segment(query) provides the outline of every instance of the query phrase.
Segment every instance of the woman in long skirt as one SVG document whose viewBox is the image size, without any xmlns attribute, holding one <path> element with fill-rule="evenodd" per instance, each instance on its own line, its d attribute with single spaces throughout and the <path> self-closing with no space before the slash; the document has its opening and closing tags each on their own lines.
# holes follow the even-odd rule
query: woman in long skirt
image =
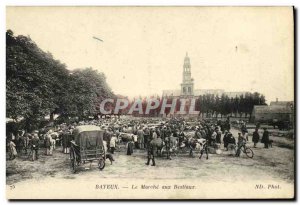
<svg viewBox="0 0 300 205">
<path fill-rule="evenodd" d="M 9 149 L 10 159 L 13 160 L 15 159 L 17 155 L 16 146 L 14 142 L 10 140 L 9 145 Z"/>
</svg>

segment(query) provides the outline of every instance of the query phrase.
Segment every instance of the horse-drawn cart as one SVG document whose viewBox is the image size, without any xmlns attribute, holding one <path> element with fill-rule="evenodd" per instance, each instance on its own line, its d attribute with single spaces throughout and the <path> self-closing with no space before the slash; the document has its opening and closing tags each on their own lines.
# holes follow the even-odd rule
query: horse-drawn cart
<svg viewBox="0 0 300 205">
<path fill-rule="evenodd" d="M 98 167 L 100 170 L 104 169 L 105 165 L 105 159 L 106 155 L 103 140 L 103 132 L 105 132 L 100 129 L 100 127 L 92 125 L 82 125 L 84 126 L 79 126 L 75 129 L 73 133 L 75 139 L 71 141 L 70 154 L 70 162 L 71 170 L 75 173 L 77 169 L 77 167 L 81 165 L 79 164 L 84 164 L 88 162 L 92 163 L 94 161 L 98 161 Z"/>
</svg>

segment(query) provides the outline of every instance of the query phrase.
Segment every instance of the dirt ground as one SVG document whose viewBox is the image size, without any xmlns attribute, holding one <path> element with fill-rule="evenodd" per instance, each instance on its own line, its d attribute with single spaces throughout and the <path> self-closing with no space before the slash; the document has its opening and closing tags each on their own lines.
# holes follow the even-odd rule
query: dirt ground
<svg viewBox="0 0 300 205">
<path fill-rule="evenodd" d="M 7 185 L 15 185 L 22 182 L 30 183 L 32 181 L 50 182 L 53 178 L 73 180 L 79 179 L 90 180 L 101 178 L 112 178 L 116 179 L 120 178 L 137 179 L 141 179 L 145 178 L 152 179 L 183 179 L 187 178 L 205 181 L 220 181 L 229 182 L 253 180 L 271 180 L 293 184 L 294 182 L 294 152 L 293 148 L 287 147 L 279 147 L 276 143 L 276 139 L 272 138 L 274 141 L 273 147 L 268 149 L 263 149 L 263 144 L 259 143 L 257 148 L 252 148 L 254 152 L 253 160 L 249 158 L 243 153 L 240 158 L 230 156 L 228 152 L 224 151 L 219 155 L 215 154 L 209 154 L 209 158 L 207 161 L 204 156 L 201 160 L 198 158 L 199 154 L 195 152 L 195 157 L 189 157 L 188 152 L 179 154 L 178 156 L 174 156 L 172 160 L 168 160 L 165 158 L 156 158 L 156 167 L 145 165 L 146 159 L 146 152 L 142 150 L 135 150 L 132 156 L 127 156 L 124 150 L 114 153 L 115 162 L 111 165 L 108 159 L 106 162 L 106 167 L 101 172 L 97 167 L 97 163 L 81 165 L 77 172 L 74 175 L 70 169 L 70 162 L 68 154 L 62 154 L 60 146 L 55 150 L 52 156 L 45 156 L 43 148 L 40 151 L 40 156 L 39 160 L 33 162 L 23 156 L 11 161 L 7 159 L 6 168 L 6 181 Z M 234 136 L 237 136 L 237 130 L 233 130 Z M 251 136 L 248 145 L 252 147 Z"/>
</svg>

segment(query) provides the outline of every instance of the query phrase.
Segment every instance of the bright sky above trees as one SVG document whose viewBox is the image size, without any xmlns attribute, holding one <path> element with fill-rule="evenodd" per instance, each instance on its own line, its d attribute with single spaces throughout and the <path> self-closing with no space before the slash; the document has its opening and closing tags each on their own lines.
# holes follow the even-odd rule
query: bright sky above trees
<svg viewBox="0 0 300 205">
<path fill-rule="evenodd" d="M 43 8 L 35 7 L 20 8 L 12 7 L 7 9 L 7 29 L 12 29 L 16 35 L 29 35 L 43 50 L 51 52 L 55 58 L 66 64 L 69 70 L 84 67 L 93 67 L 104 73 L 110 86 L 115 93 L 130 96 L 149 95 L 155 93 L 161 95 L 163 89 L 179 89 L 182 79 L 182 69 L 184 56 L 187 51 L 191 59 L 192 71 L 192 76 L 195 80 L 195 89 L 224 89 L 228 91 L 256 91 L 265 95 L 268 103 L 276 99 L 283 100 L 294 100 L 293 79 L 293 13 L 292 8 L 276 8 L 272 7 L 256 8 L 206 8 L 185 7 L 180 9 L 175 7 L 171 8 L 158 8 L 154 7 L 142 8 L 136 7 L 128 8 L 74 7 L 47 7 Z M 93 36 L 100 38 L 103 42 L 95 40 Z"/>
</svg>

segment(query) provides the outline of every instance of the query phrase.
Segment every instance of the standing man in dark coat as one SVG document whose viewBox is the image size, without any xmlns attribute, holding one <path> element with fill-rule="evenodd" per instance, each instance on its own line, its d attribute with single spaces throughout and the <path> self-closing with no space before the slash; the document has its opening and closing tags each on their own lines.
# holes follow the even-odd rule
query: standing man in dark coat
<svg viewBox="0 0 300 205">
<path fill-rule="evenodd" d="M 227 151 L 230 151 L 231 153 L 231 155 L 236 154 L 236 141 L 234 137 L 231 132 L 228 132 L 227 137 L 227 144 L 228 142 L 227 147 Z"/>
<path fill-rule="evenodd" d="M 230 131 L 231 126 L 230 123 L 230 119 L 228 116 L 227 119 L 225 123 L 225 129 L 229 131 Z"/>
<path fill-rule="evenodd" d="M 148 127 L 146 127 L 144 131 L 144 147 L 147 148 L 148 148 L 148 146 L 150 138 L 150 132 Z"/>
<path fill-rule="evenodd" d="M 129 139 L 129 143 L 128 141 L 126 148 L 127 146 L 127 155 L 132 155 L 133 151 L 134 143 L 133 144 L 133 139 Z"/>
<path fill-rule="evenodd" d="M 203 138 L 200 131 L 200 129 L 197 125 L 195 133 L 195 137 L 196 139 L 200 139 Z"/>
<path fill-rule="evenodd" d="M 227 152 L 228 148 L 228 143 L 229 139 L 228 132 L 226 129 L 225 132 L 223 139 L 224 147 L 226 150 Z"/>
<path fill-rule="evenodd" d="M 268 148 L 269 140 L 269 131 L 268 133 L 267 128 L 264 128 L 264 132 L 262 137 L 261 142 L 264 143 L 264 148 Z"/>
<path fill-rule="evenodd" d="M 161 133 L 160 131 L 161 135 L 162 136 L 160 136 L 163 141 L 165 140 L 166 131 L 166 127 L 164 125 L 161 129 Z"/>
<path fill-rule="evenodd" d="M 107 148 L 110 149 L 110 142 L 113 132 L 111 127 L 109 127 L 107 133 L 106 132 L 107 144 Z"/>
<path fill-rule="evenodd" d="M 231 132 L 228 132 L 228 145 L 231 144 L 236 145 L 236 141 Z"/>
<path fill-rule="evenodd" d="M 173 133 L 173 137 L 178 138 L 179 136 L 179 131 L 180 130 L 176 129 L 175 130 Z"/>
<path fill-rule="evenodd" d="M 38 158 L 39 143 L 39 139 L 38 134 L 35 133 L 33 137 L 34 138 L 30 140 L 30 145 L 32 153 L 32 161 L 37 160 Z"/>
<path fill-rule="evenodd" d="M 161 135 L 161 132 L 158 126 L 157 128 L 156 126 L 155 131 L 158 137 L 162 136 Z"/>
<path fill-rule="evenodd" d="M 169 136 L 165 138 L 165 145 L 166 149 L 167 159 L 171 160 L 171 155 L 170 151 L 171 147 L 171 138 L 170 140 L 171 136 Z"/>
<path fill-rule="evenodd" d="M 200 130 L 202 138 L 207 139 L 207 134 L 204 128 L 201 128 Z"/>
<path fill-rule="evenodd" d="M 260 135 L 259 137 L 258 129 L 257 127 L 253 133 L 253 135 L 252 140 L 254 144 L 254 148 L 256 148 L 256 145 L 259 141 Z"/>
<path fill-rule="evenodd" d="M 221 135 L 222 133 L 217 127 L 216 131 L 217 135 L 216 138 L 216 143 L 222 144 L 221 143 Z"/>
<path fill-rule="evenodd" d="M 181 129 L 180 131 L 179 136 L 179 140 L 178 147 L 179 145 L 179 149 L 180 147 L 183 142 L 185 138 L 185 135 L 183 131 Z"/>
<path fill-rule="evenodd" d="M 154 149 L 153 145 L 149 144 L 148 148 L 147 157 L 147 161 L 146 165 L 149 165 L 150 161 L 151 159 L 152 161 L 152 165 L 150 166 L 155 166 L 154 150 Z"/>
<path fill-rule="evenodd" d="M 140 149 L 143 149 L 144 147 L 144 132 L 141 126 L 140 126 L 137 132 L 139 145 Z"/>
</svg>

